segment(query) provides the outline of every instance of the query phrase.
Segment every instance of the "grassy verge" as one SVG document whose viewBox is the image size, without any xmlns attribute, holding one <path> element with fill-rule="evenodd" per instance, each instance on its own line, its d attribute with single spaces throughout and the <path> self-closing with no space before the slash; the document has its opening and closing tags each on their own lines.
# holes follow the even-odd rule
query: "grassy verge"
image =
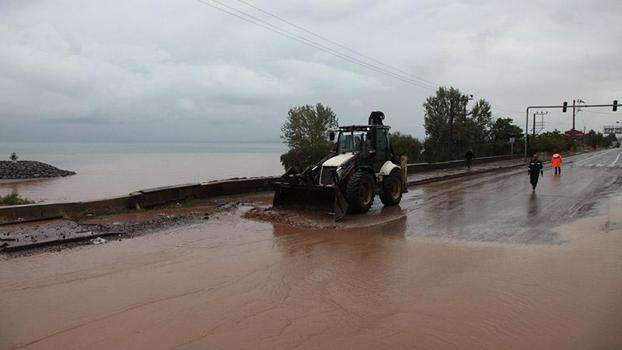
<svg viewBox="0 0 622 350">
<path fill-rule="evenodd" d="M 12 193 L 2 197 L 0 194 L 0 206 L 20 205 L 23 204 L 30 204 L 35 203 L 27 198 L 18 197 L 20 196 L 15 192 Z"/>
</svg>

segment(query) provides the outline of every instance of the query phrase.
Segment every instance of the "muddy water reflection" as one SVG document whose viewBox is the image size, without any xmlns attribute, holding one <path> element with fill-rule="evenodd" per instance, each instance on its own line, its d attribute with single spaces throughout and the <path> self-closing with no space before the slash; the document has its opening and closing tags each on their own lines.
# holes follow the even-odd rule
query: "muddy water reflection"
<svg viewBox="0 0 622 350">
<path fill-rule="evenodd" d="M 433 348 L 446 349 L 549 348 L 582 349 L 595 345 L 610 349 L 622 344 L 622 338 L 616 330 L 622 320 L 612 310 L 622 311 L 622 304 L 618 294 L 622 291 L 622 282 L 616 281 L 612 271 L 622 271 L 622 258 L 614 252 L 622 247 L 620 233 L 609 235 L 606 241 L 577 240 L 564 247 L 545 245 L 502 245 L 454 242 L 409 240 L 407 219 L 364 229 L 309 231 L 274 225 L 275 246 L 282 254 L 278 277 L 287 292 L 287 306 L 304 307 L 305 327 L 294 321 L 285 335 L 298 332 L 313 335 L 305 341 L 303 348 L 323 348 L 338 345 L 354 348 Z M 608 218 L 588 219 L 577 225 L 564 228 L 563 232 L 581 232 Z M 609 272 L 599 276 L 589 273 L 594 268 Z M 580 314 L 575 312 L 580 305 L 591 305 Z M 579 284 L 586 279 L 602 287 Z"/>
<path fill-rule="evenodd" d="M 202 224 L 130 240 L 7 261 L 0 263 L 0 312 L 10 317 L 0 318 L 0 348 L 24 347 L 34 349 L 69 348 L 107 349 L 114 348 L 151 349 L 342 349 L 506 349 L 558 348 L 563 349 L 620 348 L 622 336 L 619 331 L 622 311 L 622 255 L 622 231 L 605 231 L 586 236 L 595 227 L 614 227 L 605 223 L 622 220 L 619 211 L 605 217 L 590 219 L 562 229 L 570 242 L 563 246 L 481 243 L 422 239 L 408 234 L 412 223 L 404 217 L 374 227 L 316 231 L 296 229 L 224 216 Z"/>
<path fill-rule="evenodd" d="M 534 227 L 538 222 L 539 208 L 539 204 L 538 197 L 536 193 L 532 193 L 529 197 L 527 204 L 527 217 L 529 226 Z"/>
</svg>

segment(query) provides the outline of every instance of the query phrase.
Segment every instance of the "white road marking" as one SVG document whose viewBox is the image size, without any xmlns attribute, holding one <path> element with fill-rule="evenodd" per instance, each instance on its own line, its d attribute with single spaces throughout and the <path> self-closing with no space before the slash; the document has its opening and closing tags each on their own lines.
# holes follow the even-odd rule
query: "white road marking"
<svg viewBox="0 0 622 350">
<path fill-rule="evenodd" d="M 615 150 L 608 150 L 603 152 L 598 152 L 598 154 L 593 155 L 587 158 L 577 161 L 577 165 L 584 165 L 588 162 L 587 161 L 593 158 L 603 156 Z"/>
<path fill-rule="evenodd" d="M 609 163 L 609 167 L 614 167 L 616 163 L 617 163 L 619 159 L 622 154 L 622 152 L 620 152 L 615 159 L 610 165 Z"/>
</svg>

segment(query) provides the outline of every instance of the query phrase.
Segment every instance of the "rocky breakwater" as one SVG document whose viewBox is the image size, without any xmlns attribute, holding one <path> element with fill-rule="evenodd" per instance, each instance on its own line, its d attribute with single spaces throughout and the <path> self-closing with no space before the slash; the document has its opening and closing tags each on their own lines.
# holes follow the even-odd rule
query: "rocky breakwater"
<svg viewBox="0 0 622 350">
<path fill-rule="evenodd" d="M 39 178 L 62 177 L 76 174 L 75 172 L 66 170 L 59 169 L 48 164 L 36 161 L 19 161 L 15 162 L 11 161 L 0 161 L 0 179 L 32 179 Z"/>
</svg>

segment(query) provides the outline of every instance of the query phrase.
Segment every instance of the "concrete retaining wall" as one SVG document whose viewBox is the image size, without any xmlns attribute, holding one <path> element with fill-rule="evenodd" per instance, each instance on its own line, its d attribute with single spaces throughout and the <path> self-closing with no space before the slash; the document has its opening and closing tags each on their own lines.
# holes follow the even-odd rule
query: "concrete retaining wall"
<svg viewBox="0 0 622 350">
<path fill-rule="evenodd" d="M 128 196 L 95 201 L 83 202 L 56 203 L 46 204 L 38 204 L 22 205 L 6 207 L 0 207 L 0 223 L 5 223 L 23 221 L 28 221 L 64 217 L 68 217 L 84 215 L 88 213 L 99 215 L 120 212 L 128 209 Z"/>
<path fill-rule="evenodd" d="M 408 172 L 409 174 L 426 171 L 456 167 L 465 167 L 466 165 L 465 160 L 456 160 L 452 161 L 435 163 L 418 163 L 408 164 Z M 473 165 L 514 159 L 519 159 L 524 157 L 520 155 L 508 156 L 498 156 L 488 157 L 474 158 L 472 162 Z"/>
<path fill-rule="evenodd" d="M 260 178 L 249 178 L 213 181 L 205 183 L 196 183 L 147 189 L 131 193 L 127 196 L 96 201 L 23 205 L 6 207 L 0 207 L 0 224 L 64 217 L 78 217 L 88 214 L 99 215 L 116 213 L 131 209 L 149 208 L 169 203 L 173 203 L 195 198 L 208 198 L 220 196 L 257 192 L 271 190 L 273 183 L 278 177 L 262 177 Z"/>
<path fill-rule="evenodd" d="M 278 177 L 262 177 L 260 178 L 253 178 L 222 180 L 199 184 L 199 183 L 156 188 L 143 190 L 131 193 L 128 199 L 128 207 L 137 209 L 154 207 L 160 205 L 196 198 L 208 198 L 226 195 L 231 195 L 272 190 L 272 184 Z"/>
</svg>

